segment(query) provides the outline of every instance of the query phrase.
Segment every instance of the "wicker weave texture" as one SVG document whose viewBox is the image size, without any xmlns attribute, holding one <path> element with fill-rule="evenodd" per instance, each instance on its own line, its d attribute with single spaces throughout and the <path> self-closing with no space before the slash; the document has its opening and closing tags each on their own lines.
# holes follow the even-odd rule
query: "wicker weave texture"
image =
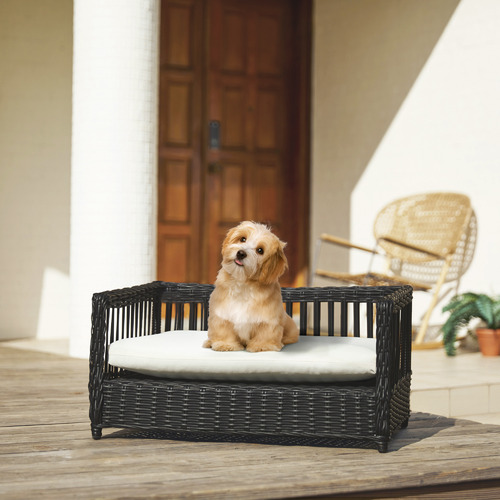
<svg viewBox="0 0 500 500">
<path fill-rule="evenodd" d="M 209 285 L 165 283 L 157 282 L 139 287 L 96 294 L 93 299 L 92 337 L 89 381 L 90 415 L 93 437 L 99 438 L 104 427 L 117 427 L 166 432 L 197 439 L 204 435 L 206 439 L 308 444 L 314 445 L 375 447 L 384 452 L 394 432 L 408 422 L 411 372 L 411 311 L 412 291 L 410 287 L 344 287 L 283 289 L 283 300 L 288 311 L 298 310 L 301 334 L 361 335 L 360 324 L 369 323 L 364 334 L 377 337 L 377 378 L 365 382 L 325 384 L 302 384 L 223 383 L 211 381 L 184 381 L 149 377 L 108 366 L 107 354 L 110 343 L 120 338 L 154 334 L 169 328 L 204 328 L 208 315 L 208 300 L 213 287 Z M 327 332 L 322 330 L 322 315 L 326 315 Z"/>
<path fill-rule="evenodd" d="M 450 268 L 447 273 L 446 282 L 454 281 L 466 271 L 471 263 L 474 252 L 477 228 L 477 222 L 468 197 L 457 193 L 425 193 L 394 201 L 381 210 L 374 223 L 374 236 L 381 246 L 392 259 L 391 268 L 393 272 L 409 279 L 433 284 L 439 276 L 442 265 L 432 254 L 441 256 L 441 261 L 449 254 L 453 255 Z M 424 249 L 429 253 L 419 252 L 405 246 L 392 243 L 388 240 L 393 240 Z"/>
<path fill-rule="evenodd" d="M 366 437 L 374 437 L 375 393 L 374 387 L 365 386 L 327 387 L 308 385 L 225 384 L 205 382 L 193 383 L 169 380 L 154 379 L 146 380 L 132 377 L 106 381 L 104 385 L 105 403 L 102 422 L 118 423 L 127 428 L 131 423 L 127 408 L 138 407 L 132 427 L 144 429 L 160 428 L 179 431 L 254 434 L 311 436 Z"/>
</svg>

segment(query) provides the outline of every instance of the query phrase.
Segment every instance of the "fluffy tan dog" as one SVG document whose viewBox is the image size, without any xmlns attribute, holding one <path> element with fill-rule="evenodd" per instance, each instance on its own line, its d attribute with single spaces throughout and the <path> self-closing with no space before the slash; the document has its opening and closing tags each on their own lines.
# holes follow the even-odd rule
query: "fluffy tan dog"
<svg viewBox="0 0 500 500">
<path fill-rule="evenodd" d="M 265 225 L 246 221 L 229 231 L 222 245 L 222 267 L 219 271 L 209 305 L 208 339 L 203 346 L 218 351 L 236 351 L 246 349 L 251 352 L 270 351 L 280 351 L 284 345 L 297 342 L 299 335 L 298 329 L 294 322 L 283 309 L 280 285 L 277 281 L 287 268 L 287 260 L 284 254 L 285 243 L 281 242 Z"/>
</svg>

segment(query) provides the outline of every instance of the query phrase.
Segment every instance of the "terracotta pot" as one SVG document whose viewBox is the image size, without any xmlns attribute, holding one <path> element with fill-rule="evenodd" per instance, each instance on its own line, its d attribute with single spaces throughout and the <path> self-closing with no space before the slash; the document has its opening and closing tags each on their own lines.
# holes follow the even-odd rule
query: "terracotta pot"
<svg viewBox="0 0 500 500">
<path fill-rule="evenodd" d="M 483 328 L 477 328 L 476 332 L 481 352 L 485 356 L 496 356 L 500 355 L 500 329 L 495 330 L 491 329 Z"/>
</svg>

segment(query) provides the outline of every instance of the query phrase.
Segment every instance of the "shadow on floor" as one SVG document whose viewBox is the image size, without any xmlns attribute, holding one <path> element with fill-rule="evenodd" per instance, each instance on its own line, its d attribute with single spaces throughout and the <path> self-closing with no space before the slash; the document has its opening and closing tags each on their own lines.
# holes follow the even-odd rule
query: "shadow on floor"
<svg viewBox="0 0 500 500">
<path fill-rule="evenodd" d="M 456 425 L 457 420 L 453 418 L 421 412 L 412 412 L 407 428 L 396 432 L 392 440 L 389 444 L 389 452 L 393 451 L 397 451 L 407 446 L 431 437 L 443 430 L 452 427 Z"/>
</svg>

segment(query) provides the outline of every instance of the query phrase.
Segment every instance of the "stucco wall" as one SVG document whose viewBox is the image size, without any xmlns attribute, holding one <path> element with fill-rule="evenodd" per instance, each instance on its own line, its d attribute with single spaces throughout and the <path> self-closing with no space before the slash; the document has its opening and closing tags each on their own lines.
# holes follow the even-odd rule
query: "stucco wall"
<svg viewBox="0 0 500 500">
<path fill-rule="evenodd" d="M 324 230 L 372 247 L 372 226 L 375 215 L 381 207 L 394 199 L 414 193 L 432 191 L 459 191 L 470 196 L 478 216 L 479 238 L 474 262 L 462 282 L 461 289 L 500 293 L 500 265 L 497 254 L 500 243 L 498 196 L 500 185 L 498 170 L 500 154 L 500 102 L 498 95 L 500 72 L 496 63 L 500 54 L 500 3 L 495 0 L 456 0 L 433 2 L 417 0 L 396 1 L 390 0 L 315 0 L 315 66 L 314 77 L 312 239 Z M 323 265 L 335 261 L 344 270 L 364 270 L 368 260 L 359 252 L 352 252 L 350 263 L 346 251 L 324 255 Z M 424 309 L 427 299 L 418 297 L 416 315 Z"/>
<path fill-rule="evenodd" d="M 445 27 L 459 0 L 442 0 L 435 2 L 416 0 L 316 0 L 314 10 L 312 168 L 312 244 L 321 232 L 328 232 L 346 238 L 351 237 L 351 197 L 396 114 L 416 80 Z M 337 268 L 347 271 L 349 266 L 348 252 L 342 250 L 326 253 L 321 265 L 326 266 L 328 261 L 334 261 Z M 378 185 L 373 185 L 373 196 L 383 202 L 390 200 L 377 195 Z M 364 214 L 371 224 L 375 212 Z M 391 179 L 380 179 L 380 183 L 391 183 Z M 405 171 L 406 164 L 399 167 Z"/>
<path fill-rule="evenodd" d="M 69 268 L 69 232 L 72 50 L 72 2 L 68 0 L 1 0 L 0 5 L 0 281 L 0 338 L 17 338 L 34 336 L 38 330 L 42 296 L 47 310 L 53 297 L 63 293 Z"/>
</svg>

